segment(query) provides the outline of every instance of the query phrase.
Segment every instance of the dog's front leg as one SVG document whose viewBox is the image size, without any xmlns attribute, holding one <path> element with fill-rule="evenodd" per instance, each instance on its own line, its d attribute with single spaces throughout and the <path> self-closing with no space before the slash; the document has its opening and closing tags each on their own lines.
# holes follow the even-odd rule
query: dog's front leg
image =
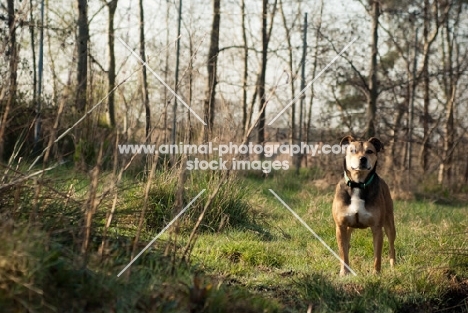
<svg viewBox="0 0 468 313">
<path fill-rule="evenodd" d="M 348 231 L 346 226 L 341 226 L 337 225 L 336 228 L 336 234 L 337 242 L 339 250 L 340 257 L 342 261 L 341 264 L 340 276 L 348 275 L 349 271 L 348 269 L 345 265 L 346 263 L 349 267 L 349 254 L 350 232 L 348 232 Z M 344 262 L 345 264 L 343 264 L 343 260 Z"/>
<path fill-rule="evenodd" d="M 376 226 L 372 227 L 373 240 L 374 254 L 374 273 L 379 273 L 381 269 L 381 258 L 382 254 L 383 238 L 383 231 L 381 226 Z"/>
</svg>

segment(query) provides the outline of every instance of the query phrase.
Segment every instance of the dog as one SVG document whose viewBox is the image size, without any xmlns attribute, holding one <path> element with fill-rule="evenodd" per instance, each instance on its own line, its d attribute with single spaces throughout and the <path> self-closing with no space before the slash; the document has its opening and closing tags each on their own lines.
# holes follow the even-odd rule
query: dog
<svg viewBox="0 0 468 313">
<path fill-rule="evenodd" d="M 379 273 L 381 269 L 381 261 L 383 241 L 383 228 L 389 240 L 389 247 L 390 265 L 393 269 L 395 262 L 395 253 L 394 244 L 396 236 L 393 208 L 393 203 L 388 186 L 383 179 L 379 177 L 376 171 L 379 152 L 383 151 L 383 143 L 378 139 L 373 137 L 366 141 L 359 141 L 350 136 L 346 136 L 341 140 L 340 145 L 347 145 L 344 161 L 344 178 L 337 184 L 332 209 L 332 213 L 336 228 L 336 235 L 341 263 L 340 276 L 348 275 L 349 271 L 349 254 L 351 234 L 356 227 L 362 229 L 370 227 L 373 235 L 374 261 L 374 273 Z"/>
</svg>

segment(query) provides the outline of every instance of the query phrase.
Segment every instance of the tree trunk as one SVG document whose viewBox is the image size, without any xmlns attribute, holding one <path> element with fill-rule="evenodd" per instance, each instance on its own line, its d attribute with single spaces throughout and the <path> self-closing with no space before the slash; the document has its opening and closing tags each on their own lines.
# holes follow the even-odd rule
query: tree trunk
<svg viewBox="0 0 468 313">
<path fill-rule="evenodd" d="M 445 84 L 446 99 L 447 99 L 444 129 L 445 135 L 443 145 L 443 159 L 439 168 L 438 179 L 438 184 L 444 184 L 450 182 L 451 171 L 450 167 L 452 162 L 451 158 L 453 145 L 454 145 L 454 105 L 456 90 L 456 80 L 454 76 L 452 64 L 453 54 L 453 43 L 450 37 L 450 27 L 447 19 L 446 26 L 447 55 L 444 59 L 444 67 L 448 72 L 448 83 Z"/>
<path fill-rule="evenodd" d="M 88 75 L 87 71 L 88 49 L 89 29 L 87 11 L 88 11 L 87 0 L 78 0 L 78 41 L 77 46 L 78 52 L 77 75 L 77 85 L 75 103 L 76 108 L 78 112 L 84 112 L 86 109 L 87 81 L 87 77 Z"/>
<path fill-rule="evenodd" d="M 424 89 L 423 100 L 423 140 L 420 163 L 424 174 L 427 172 L 428 166 L 428 155 L 429 142 L 428 138 L 429 128 L 429 107 L 430 101 L 429 86 L 430 82 L 429 77 L 429 71 L 428 67 L 429 61 L 429 56 L 430 54 L 428 50 L 423 57 L 423 67 L 422 72 Z M 430 22 L 429 13 L 429 0 L 424 0 L 424 17 L 423 34 L 425 47 L 429 44 L 429 26 Z"/>
<path fill-rule="evenodd" d="M 367 138 L 375 136 L 376 132 L 375 123 L 375 118 L 377 102 L 378 95 L 377 76 L 377 66 L 378 44 L 378 32 L 379 14 L 380 16 L 379 7 L 379 2 L 375 0 L 372 3 L 372 10 L 371 14 L 372 22 L 371 50 L 371 57 L 369 75 L 369 79 L 368 86 L 369 88 L 367 112 L 367 123 L 366 134 Z"/>
<path fill-rule="evenodd" d="M 431 118 L 429 113 L 430 95 L 429 59 L 431 54 L 430 50 L 431 47 L 438 35 L 440 27 L 442 23 L 439 20 L 439 13 L 438 4 L 434 2 L 434 13 L 435 27 L 433 32 L 429 33 L 431 21 L 432 19 L 430 15 L 430 5 L 429 0 L 424 0 L 424 16 L 423 33 L 424 39 L 423 66 L 420 73 L 418 76 L 422 75 L 423 79 L 423 123 L 424 136 L 420 154 L 420 161 L 421 167 L 424 173 L 428 170 L 429 152 L 429 138 L 431 129 L 430 120 Z M 448 18 L 448 14 L 450 6 L 447 5 L 444 10 L 441 16 L 442 20 L 443 21 Z"/>
<path fill-rule="evenodd" d="M 215 101 L 217 81 L 217 62 L 219 51 L 219 42 L 220 20 L 220 0 L 213 0 L 213 19 L 211 31 L 209 52 L 207 65 L 208 77 L 204 107 L 204 119 L 206 124 L 204 128 L 204 140 L 207 141 L 212 132 L 215 114 Z"/>
<path fill-rule="evenodd" d="M 190 58 L 188 66 L 188 97 L 187 101 L 189 106 L 191 107 L 192 105 L 193 91 L 193 73 L 194 69 L 193 62 L 194 49 L 193 40 L 192 36 L 190 36 L 189 44 Z M 188 109 L 187 112 L 186 128 L 185 135 L 185 142 L 189 144 L 192 142 L 193 132 L 191 121 L 191 113 Z"/>
<path fill-rule="evenodd" d="M 243 109 L 242 124 L 244 137 L 248 129 L 248 125 L 247 120 L 248 116 L 247 107 L 248 106 L 247 101 L 247 92 L 248 70 L 248 45 L 246 31 L 246 27 L 245 14 L 246 16 L 245 7 L 245 0 L 242 0 L 241 6 L 242 22 L 242 33 L 244 49 L 243 50 L 244 54 L 243 83 L 242 105 Z"/>
<path fill-rule="evenodd" d="M 168 95 L 168 89 L 164 87 L 163 91 L 164 97 L 163 124 L 164 131 L 163 138 L 163 143 L 166 144 L 168 143 L 168 107 L 170 102 Z M 165 57 L 164 74 L 164 81 L 168 82 L 169 67 L 169 63 L 170 49 L 165 49 L 166 51 Z M 170 18 L 170 7 L 169 3 L 166 3 L 167 7 L 166 8 L 166 24 L 169 24 Z M 170 45 L 169 41 L 170 35 L 170 29 L 168 26 L 166 29 L 166 46 Z"/>
<path fill-rule="evenodd" d="M 301 91 L 305 89 L 305 68 L 307 49 L 307 27 L 308 23 L 307 18 L 307 13 L 304 14 L 303 38 L 303 46 L 301 66 L 301 88 L 300 86 Z M 303 130 L 304 126 L 303 119 L 303 112 L 305 97 L 305 92 L 301 97 L 300 101 L 299 120 L 299 134 L 298 141 L 300 145 L 303 138 Z M 297 159 L 296 170 L 299 175 L 300 166 L 301 166 L 303 154 L 300 153 Z"/>
<path fill-rule="evenodd" d="M 14 99 L 16 95 L 17 83 L 17 75 L 18 55 L 16 39 L 16 27 L 15 23 L 16 21 L 14 0 L 8 0 L 7 3 L 8 18 L 9 40 L 10 45 L 9 46 L 9 72 L 10 76 L 9 87 L 9 95 L 10 99 Z"/>
<path fill-rule="evenodd" d="M 314 59 L 312 67 L 312 78 L 315 78 L 317 66 L 318 54 L 319 45 L 321 28 L 322 24 L 323 6 L 323 0 L 322 0 L 320 9 L 319 22 L 317 26 L 315 36 Z M 310 129 L 311 127 L 312 113 L 313 104 L 315 96 L 315 91 L 314 84 L 312 84 L 311 87 L 311 93 L 309 105 L 308 118 L 307 116 L 306 135 L 305 140 L 308 144 L 309 140 Z M 307 157 L 306 160 L 306 166 L 308 166 L 307 161 Z"/>
<path fill-rule="evenodd" d="M 31 0 L 29 2 L 29 8 L 30 12 L 29 13 L 30 22 L 29 29 L 30 27 L 31 52 L 32 62 L 33 70 L 32 68 L 33 78 L 33 98 L 35 102 L 38 101 L 37 96 L 37 73 L 36 62 L 35 41 L 35 32 L 33 10 L 33 1 Z"/>
<path fill-rule="evenodd" d="M 147 79 L 147 75 L 146 66 L 142 66 L 142 97 L 143 103 L 145 110 L 146 121 L 145 130 L 146 142 L 150 141 L 151 121 L 151 114 L 149 102 L 148 86 Z M 145 64 L 146 62 L 145 41 L 144 26 L 145 25 L 144 14 L 143 0 L 139 0 L 140 22 L 140 31 L 139 35 L 140 45 L 140 57 Z"/>
<path fill-rule="evenodd" d="M 281 13 L 283 23 L 285 30 L 287 47 L 288 51 L 288 58 L 289 74 L 290 76 L 288 80 L 290 83 L 291 95 L 291 99 L 295 99 L 295 78 L 293 58 L 293 47 L 291 41 L 291 29 L 294 28 L 294 22 L 290 29 L 287 24 L 287 21 L 282 1 L 280 1 Z M 296 111 L 296 102 L 294 102 L 291 107 L 291 116 L 290 120 L 291 126 L 291 130 L 289 140 L 290 145 L 295 144 L 296 134 L 296 127 L 295 123 Z"/>
<path fill-rule="evenodd" d="M 444 128 L 445 134 L 443 148 L 443 159 L 439 169 L 438 180 L 438 184 L 451 184 L 453 159 L 453 153 L 455 142 L 455 127 L 454 120 L 455 103 L 458 81 L 461 73 L 459 61 L 459 47 L 456 38 L 457 31 L 456 28 L 460 20 L 461 7 L 461 2 L 457 9 L 456 15 L 453 19 L 453 21 L 445 20 L 445 38 L 447 46 L 447 52 L 446 57 L 443 58 L 445 71 L 447 71 L 448 79 L 445 79 L 445 96 L 447 100 L 445 115 L 445 123 Z"/>
<path fill-rule="evenodd" d="M 0 99 L 0 110 L 3 112 L 0 123 L 0 159 L 4 157 L 4 152 L 5 132 L 8 121 L 8 117 L 11 107 L 15 101 L 17 85 L 17 75 L 18 55 L 16 39 L 15 12 L 14 0 L 8 0 L 7 3 L 8 18 L 9 40 L 9 83 L 9 89 L 8 98 L 6 102 Z"/>
<path fill-rule="evenodd" d="M 115 71 L 116 64 L 115 63 L 114 40 L 115 36 L 114 22 L 114 18 L 117 7 L 118 0 L 112 0 L 107 3 L 109 12 L 108 29 L 108 38 L 109 58 L 108 81 L 108 94 L 109 92 L 108 101 L 108 105 L 109 119 L 111 127 L 113 128 L 116 126 L 115 107 L 115 93 L 111 91 L 115 88 L 115 80 L 116 76 Z"/>
<path fill-rule="evenodd" d="M 41 2 L 41 13 L 40 18 L 41 22 L 39 48 L 38 76 L 38 82 L 36 76 L 36 59 L 34 45 L 35 47 L 34 32 L 34 28 L 30 24 L 31 30 L 31 36 L 32 54 L 34 71 L 34 94 L 33 98 L 35 102 L 35 110 L 36 116 L 34 130 L 34 148 L 33 146 L 34 155 L 39 155 L 41 147 L 40 143 L 40 139 L 42 120 L 41 112 L 42 110 L 42 101 L 43 79 L 43 67 L 44 49 L 43 51 L 44 43 L 44 27 L 42 27 L 44 24 L 44 11 L 45 1 L 43 0 Z M 30 11 L 31 24 L 33 20 L 32 11 L 32 1 L 30 1 Z"/>
<path fill-rule="evenodd" d="M 258 96 L 260 100 L 259 107 L 259 112 L 260 114 L 257 126 L 257 143 L 262 144 L 265 142 L 265 127 L 266 107 L 265 88 L 266 74 L 268 42 L 267 26 L 268 6 L 268 0 L 263 0 L 262 11 L 262 26 L 261 30 L 262 36 L 261 68 L 258 84 Z"/>
<path fill-rule="evenodd" d="M 176 52 L 176 59 L 175 72 L 174 87 L 174 91 L 177 95 L 179 84 L 179 77 L 180 55 L 180 48 L 181 34 L 182 12 L 182 0 L 179 0 L 178 13 L 178 25 L 177 29 Z M 178 103 L 176 97 L 174 97 L 173 112 L 172 128 L 171 135 L 171 144 L 176 144 L 177 138 L 177 111 Z M 171 157 L 172 162 L 174 162 L 174 158 Z"/>
</svg>

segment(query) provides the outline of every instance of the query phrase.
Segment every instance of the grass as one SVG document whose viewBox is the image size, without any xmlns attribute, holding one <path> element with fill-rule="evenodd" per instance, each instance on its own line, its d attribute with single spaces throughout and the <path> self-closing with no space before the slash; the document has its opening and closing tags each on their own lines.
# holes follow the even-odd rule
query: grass
<svg viewBox="0 0 468 313">
<path fill-rule="evenodd" d="M 339 262 L 293 216 L 268 190 L 273 189 L 333 250 L 337 251 L 331 208 L 333 190 L 317 190 L 312 181 L 321 174 L 317 171 L 302 170 L 297 176 L 293 171 L 273 174 L 266 178 L 250 172 L 228 180 L 220 189 L 204 219 L 191 255 L 191 264 L 183 263 L 172 270 L 173 260 L 163 252 L 171 241 L 168 233 L 164 234 L 147 253 L 134 263 L 129 273 L 117 278 L 117 274 L 128 262 L 144 193 L 144 179 L 125 176 L 120 185 L 116 218 L 109 230 L 110 246 L 108 253 L 102 257 L 97 254 L 106 215 L 111 203 L 108 198 L 103 201 L 95 215 L 91 254 L 86 262 L 79 253 L 80 226 L 82 222 L 81 201 L 85 200 L 89 182 L 86 175 L 78 174 L 70 169 L 59 169 L 47 174 L 46 180 L 58 191 L 71 194 L 74 201 L 67 201 L 54 195 L 51 189 L 43 188 L 39 213 L 41 225 L 32 227 L 27 223 L 34 190 L 26 185 L 21 186 L 20 204 L 4 203 L 14 209 L 14 218 L 4 218 L 0 230 L 0 239 L 7 244 L 0 247 L 0 307 L 16 312 L 297 312 L 305 312 L 310 308 L 315 312 L 468 312 L 468 205 L 444 200 L 443 204 L 421 198 L 410 201 L 395 201 L 397 266 L 393 271 L 389 268 L 387 244 L 385 240 L 382 273 L 378 276 L 371 274 L 373 253 L 370 230 L 357 230 L 352 235 L 351 266 L 359 275 L 339 278 Z M 149 192 L 148 212 L 142 234 L 142 247 L 171 219 L 178 176 L 167 172 L 158 172 Z M 204 187 L 207 191 L 184 216 L 176 245 L 179 251 L 187 243 L 188 235 L 212 190 L 219 182 L 219 178 L 211 173 L 195 172 L 188 177 L 183 202 L 187 203 Z M 98 189 L 102 190 L 108 178 L 104 173 Z"/>
</svg>

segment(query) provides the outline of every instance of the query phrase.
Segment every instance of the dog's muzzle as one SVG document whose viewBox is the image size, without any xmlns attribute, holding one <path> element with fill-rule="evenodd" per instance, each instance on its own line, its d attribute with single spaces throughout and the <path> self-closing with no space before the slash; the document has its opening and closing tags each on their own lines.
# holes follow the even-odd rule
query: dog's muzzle
<svg viewBox="0 0 468 313">
<path fill-rule="evenodd" d="M 351 165 L 350 167 L 351 169 L 356 171 L 365 170 L 371 170 L 373 166 L 369 165 L 367 157 L 363 156 L 359 158 L 359 162 L 358 166 L 355 167 Z"/>
</svg>

